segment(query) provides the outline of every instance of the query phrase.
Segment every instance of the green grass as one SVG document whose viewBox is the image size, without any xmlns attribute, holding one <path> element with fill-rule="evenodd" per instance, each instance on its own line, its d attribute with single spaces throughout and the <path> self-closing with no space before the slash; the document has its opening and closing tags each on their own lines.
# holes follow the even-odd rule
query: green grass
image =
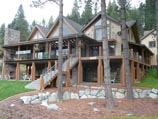
<svg viewBox="0 0 158 119">
<path fill-rule="evenodd" d="M 141 83 L 135 83 L 134 86 L 137 87 L 151 88 L 158 88 L 158 78 L 156 76 L 156 70 L 152 69 L 148 71 L 147 76 L 143 78 L 140 82 Z"/>
<path fill-rule="evenodd" d="M 99 118 L 102 119 L 158 119 L 158 117 L 148 117 L 150 118 L 144 117 L 145 118 L 137 117 L 119 117 L 115 118 Z"/>
<path fill-rule="evenodd" d="M 8 80 L 10 81 L 6 80 L 0 80 L 0 101 L 9 97 L 17 94 L 26 92 L 31 91 L 33 91 L 29 89 L 25 89 L 24 86 L 29 83 L 31 82 L 27 81 L 14 81 Z"/>
</svg>

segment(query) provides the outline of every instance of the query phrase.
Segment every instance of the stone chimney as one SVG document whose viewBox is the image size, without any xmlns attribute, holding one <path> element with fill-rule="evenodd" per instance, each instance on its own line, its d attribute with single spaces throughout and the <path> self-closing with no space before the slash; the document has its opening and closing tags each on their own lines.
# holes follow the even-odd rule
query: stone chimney
<svg viewBox="0 0 158 119">
<path fill-rule="evenodd" d="M 5 30 L 4 43 L 4 45 L 15 44 L 20 41 L 20 31 L 19 31 L 12 29 L 8 28 L 6 29 Z"/>
</svg>

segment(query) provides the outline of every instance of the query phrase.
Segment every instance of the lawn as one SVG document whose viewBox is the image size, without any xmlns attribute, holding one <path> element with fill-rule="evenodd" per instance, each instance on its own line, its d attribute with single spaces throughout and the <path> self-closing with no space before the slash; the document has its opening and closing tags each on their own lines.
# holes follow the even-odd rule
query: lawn
<svg viewBox="0 0 158 119">
<path fill-rule="evenodd" d="M 135 83 L 134 86 L 137 87 L 151 88 L 158 88 L 158 78 L 156 76 L 156 70 L 152 69 L 148 71 L 147 76 L 143 78 L 140 82 L 141 83 Z"/>
<path fill-rule="evenodd" d="M 0 101 L 14 95 L 25 92 L 32 91 L 29 89 L 25 89 L 24 86 L 29 83 L 31 82 L 29 81 L 18 81 L 4 80 L 0 80 Z"/>
</svg>

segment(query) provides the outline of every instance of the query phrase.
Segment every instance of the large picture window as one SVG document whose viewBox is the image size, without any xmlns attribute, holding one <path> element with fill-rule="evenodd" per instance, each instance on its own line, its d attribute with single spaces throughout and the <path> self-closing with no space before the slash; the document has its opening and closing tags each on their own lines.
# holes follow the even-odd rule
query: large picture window
<svg viewBox="0 0 158 119">
<path fill-rule="evenodd" d="M 70 33 L 66 27 L 64 25 L 63 28 L 63 36 L 66 36 L 70 34 Z M 55 37 L 59 36 L 59 27 L 55 32 L 53 36 Z"/>
<path fill-rule="evenodd" d="M 102 40 L 102 29 L 100 28 L 98 29 L 96 29 L 95 32 L 95 39 L 98 40 Z"/>
<path fill-rule="evenodd" d="M 95 31 L 95 39 L 98 40 L 102 40 L 102 29 L 100 28 L 96 28 Z M 107 27 L 107 37 L 109 40 L 110 36 L 110 27 Z"/>
</svg>

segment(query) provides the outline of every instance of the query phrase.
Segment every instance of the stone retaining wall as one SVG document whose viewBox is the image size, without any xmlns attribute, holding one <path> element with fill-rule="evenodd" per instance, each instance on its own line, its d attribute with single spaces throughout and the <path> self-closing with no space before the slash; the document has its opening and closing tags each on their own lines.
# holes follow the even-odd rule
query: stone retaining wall
<svg viewBox="0 0 158 119">
<path fill-rule="evenodd" d="M 77 93 L 65 91 L 63 95 L 63 99 L 66 100 L 74 99 L 78 99 L 95 98 L 106 98 L 106 95 L 104 90 L 102 89 L 86 89 L 84 90 L 79 90 L 79 92 Z M 52 94 L 49 92 L 45 92 L 47 93 L 39 93 L 38 95 L 28 96 L 24 96 L 20 98 L 24 103 L 25 104 L 29 104 L 42 103 L 44 101 L 50 102 L 54 102 L 57 101 L 57 92 L 53 92 Z M 158 98 L 158 89 L 145 90 L 139 89 L 133 89 L 134 98 L 150 98 L 154 99 Z M 112 88 L 113 97 L 119 99 L 126 98 L 127 92 L 127 90 L 126 89 L 122 89 Z"/>
</svg>

